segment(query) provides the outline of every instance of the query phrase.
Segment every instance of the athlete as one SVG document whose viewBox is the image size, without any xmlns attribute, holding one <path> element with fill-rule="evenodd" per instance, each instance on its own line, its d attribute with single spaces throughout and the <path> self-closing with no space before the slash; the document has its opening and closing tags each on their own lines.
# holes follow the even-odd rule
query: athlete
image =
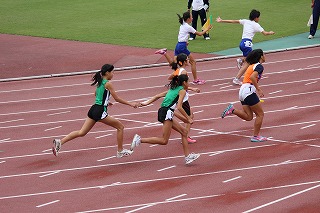
<svg viewBox="0 0 320 213">
<path fill-rule="evenodd" d="M 87 117 L 81 129 L 70 133 L 62 139 L 53 139 L 53 146 L 52 150 L 54 155 L 57 156 L 63 144 L 72 140 L 76 138 L 85 136 L 92 128 L 97 122 L 101 122 L 116 129 L 117 131 L 117 140 L 118 146 L 117 157 L 120 158 L 128 156 L 132 154 L 132 150 L 123 149 L 123 139 L 124 125 L 118 120 L 108 115 L 108 106 L 113 104 L 109 101 L 110 95 L 118 102 L 135 108 L 139 106 L 139 104 L 135 102 L 131 103 L 119 97 L 116 92 L 113 86 L 110 82 L 114 75 L 114 66 L 109 64 L 102 65 L 101 71 L 96 72 L 92 79 L 93 83 L 91 84 L 92 86 L 96 85 L 95 96 L 95 103 L 90 109 L 87 114 Z"/>
</svg>

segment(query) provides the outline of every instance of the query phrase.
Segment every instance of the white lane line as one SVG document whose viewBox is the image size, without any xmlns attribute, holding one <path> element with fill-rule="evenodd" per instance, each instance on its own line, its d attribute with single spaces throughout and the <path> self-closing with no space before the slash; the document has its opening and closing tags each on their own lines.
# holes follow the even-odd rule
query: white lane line
<svg viewBox="0 0 320 213">
<path fill-rule="evenodd" d="M 172 176 L 164 178 L 148 179 L 136 181 L 129 182 L 125 182 L 118 185 L 130 185 L 156 182 L 164 180 L 179 180 L 177 179 L 183 180 L 184 178 L 195 177 L 207 176 L 216 174 L 220 174 L 239 171 L 246 171 L 272 167 L 279 166 L 284 166 L 280 164 L 266 164 L 268 165 L 263 165 L 251 167 L 236 168 L 227 170 L 215 171 L 211 172 L 191 174 L 189 175 Z M 15 198 L 28 197 L 52 194 L 80 191 L 85 190 L 90 190 L 99 188 L 102 186 L 88 186 L 90 187 L 73 188 L 62 190 L 50 191 L 38 192 L 36 193 L 22 194 L 7 196 L 0 197 L 0 200 L 11 199 Z M 320 180 L 317 181 L 300 183 L 298 184 L 293 184 L 284 186 L 272 187 L 272 189 L 277 188 L 282 188 L 294 186 L 311 184 L 316 183 L 320 183 Z M 291 162 L 291 164 L 302 163 L 304 166 L 306 162 L 316 161 L 320 161 L 320 157 L 316 159 L 312 159 L 296 161 Z M 119 165 L 128 164 L 128 162 L 126 163 L 110 164 L 106 165 L 94 166 L 94 168 L 97 168 L 115 165 Z M 244 191 L 238 193 L 246 193 L 250 192 L 255 191 L 269 190 L 271 188 L 265 188 L 263 189 L 257 189 Z M 78 170 L 81 168 L 75 168 L 74 170 Z M 72 169 L 67 169 L 68 172 Z M 136 162 L 129 162 L 132 163 L 138 163 Z M 33 175 L 37 173 L 31 173 Z M 17 176 L 16 174 L 11 176 Z M 23 175 L 18 175 L 21 176 Z"/>
<path fill-rule="evenodd" d="M 52 148 L 45 150 L 41 151 L 43 152 L 47 152 L 52 151 Z"/>
<path fill-rule="evenodd" d="M 1 139 L 0 142 L 4 142 L 10 140 L 12 138 L 4 138 L 6 139 Z"/>
<path fill-rule="evenodd" d="M 150 148 L 158 146 L 160 144 L 154 144 L 149 146 Z"/>
<path fill-rule="evenodd" d="M 174 200 L 181 197 L 188 195 L 186 194 L 182 194 L 171 198 L 166 199 L 166 201 L 169 201 Z"/>
<path fill-rule="evenodd" d="M 295 196 L 306 192 L 314 189 L 320 187 L 320 184 L 309 188 L 293 194 L 287 196 L 273 201 L 257 207 L 243 212 L 243 213 L 247 213 L 252 212 L 256 210 L 260 209 L 273 204 L 287 199 Z"/>
<path fill-rule="evenodd" d="M 5 161 L 0 161 L 0 164 L 7 162 Z"/>
<path fill-rule="evenodd" d="M 149 204 L 151 205 L 146 205 L 136 209 L 130 211 L 124 212 L 127 213 L 132 213 L 143 209 L 151 207 L 157 204 Z"/>
<path fill-rule="evenodd" d="M 0 124 L 8 123 L 20 121 L 23 121 L 25 119 L 17 119 L 13 120 L 5 121 L 0 122 Z"/>
<path fill-rule="evenodd" d="M 97 160 L 99 162 L 106 160 L 108 160 L 116 157 L 117 156 L 113 156 L 109 157 Z"/>
<path fill-rule="evenodd" d="M 231 182 L 231 181 L 241 178 L 243 176 L 238 176 L 224 181 L 222 182 L 224 183 Z"/>
<path fill-rule="evenodd" d="M 192 113 L 195 114 L 196 114 L 204 112 L 204 110 L 199 110 L 201 111 L 196 111 Z"/>
<path fill-rule="evenodd" d="M 56 200 L 51 202 L 50 202 L 36 206 L 38 208 L 52 204 L 59 202 L 61 200 Z"/>
<path fill-rule="evenodd" d="M 317 83 L 319 81 L 315 81 L 307 83 L 304 85 L 308 85 Z"/>
<path fill-rule="evenodd" d="M 278 91 L 271 92 L 268 94 L 271 94 L 269 95 L 278 93 L 282 92 L 282 90 L 278 90 Z"/>
<path fill-rule="evenodd" d="M 174 166 L 170 166 L 162 169 L 156 170 L 159 172 L 163 171 L 173 168 L 177 167 L 175 166 L 177 165 L 172 165 Z"/>
<path fill-rule="evenodd" d="M 104 135 L 95 137 L 95 139 L 97 139 L 110 136 L 113 134 L 106 134 L 108 135 Z"/>
<path fill-rule="evenodd" d="M 211 154 L 209 154 L 210 157 L 213 156 L 226 152 L 224 151 L 218 151 L 216 152 L 215 152 Z"/>
<path fill-rule="evenodd" d="M 310 124 L 312 125 L 305 126 L 300 128 L 300 129 L 304 129 L 315 126 L 317 124 Z"/>
<path fill-rule="evenodd" d="M 64 114 L 72 112 L 70 111 L 63 111 L 65 112 L 60 112 L 49 114 L 46 116 L 50 116 Z"/>
<path fill-rule="evenodd" d="M 57 174 L 61 171 L 54 171 L 56 172 L 52 172 L 44 175 L 39 176 L 40 178 L 52 175 Z"/>
<path fill-rule="evenodd" d="M 223 89 L 231 87 L 233 87 L 233 85 L 226 85 L 228 86 L 224 86 L 219 88 L 220 90 Z"/>
<path fill-rule="evenodd" d="M 58 127 L 49 128 L 44 130 L 44 131 L 48 131 L 60 128 L 63 126 L 56 126 Z"/>
<path fill-rule="evenodd" d="M 217 197 L 221 197 L 227 195 L 225 194 L 212 194 L 210 195 L 202 196 L 186 198 L 179 199 L 175 200 L 165 201 L 161 201 L 150 203 L 139 204 L 123 206 L 113 207 L 109 208 L 99 209 L 84 211 L 81 213 L 97 212 L 115 210 L 119 210 L 136 207 L 150 205 L 154 205 L 172 203 L 178 202 L 180 203 L 184 201 L 188 201 L 204 199 L 212 198 Z M 320 181 L 313 181 L 315 182 L 302 183 L 291 185 L 287 185 L 269 188 L 265 188 L 254 190 L 257 191 L 262 191 L 275 189 L 280 188 L 285 188 L 303 185 L 307 185 L 312 184 L 319 183 Z M 247 193 L 244 191 L 240 192 L 238 192 L 239 194 L 243 193 Z"/>
<path fill-rule="evenodd" d="M 108 185 L 101 186 L 98 186 L 98 188 L 103 189 L 107 187 L 119 185 L 122 183 L 120 182 L 116 182 Z"/>
</svg>

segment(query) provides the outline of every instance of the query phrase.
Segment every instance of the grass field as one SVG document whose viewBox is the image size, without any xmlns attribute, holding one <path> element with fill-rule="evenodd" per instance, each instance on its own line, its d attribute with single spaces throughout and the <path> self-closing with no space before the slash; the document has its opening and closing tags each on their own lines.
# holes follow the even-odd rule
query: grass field
<svg viewBox="0 0 320 213">
<path fill-rule="evenodd" d="M 53 38 L 133 46 L 142 47 L 174 49 L 177 39 L 179 25 L 176 13 L 182 14 L 187 8 L 187 0 L 147 0 L 75 0 L 2 0 L 0 7 L 0 33 L 24 35 Z M 301 33 L 309 31 L 306 24 L 311 12 L 310 1 L 290 0 L 231 0 L 227 1 L 219 0 L 211 1 L 209 14 L 213 15 L 214 19 L 219 15 L 224 19 L 236 19 L 247 18 L 251 9 L 258 9 L 261 13 L 260 23 L 265 30 L 272 30 L 277 33 L 273 36 L 264 36 L 260 34 L 255 36 L 254 42 L 278 38 Z M 242 32 L 242 26 L 238 24 L 224 24 L 214 22 L 213 29 L 210 33 L 211 40 L 207 41 L 201 38 L 195 39 L 188 48 L 192 51 L 205 53 L 218 51 L 238 46 Z"/>
</svg>

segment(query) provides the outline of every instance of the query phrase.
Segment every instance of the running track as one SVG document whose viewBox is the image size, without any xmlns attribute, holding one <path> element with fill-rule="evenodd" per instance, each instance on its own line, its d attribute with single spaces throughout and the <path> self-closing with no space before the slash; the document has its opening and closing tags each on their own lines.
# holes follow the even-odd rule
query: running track
<svg viewBox="0 0 320 213">
<path fill-rule="evenodd" d="M 234 116 L 221 119 L 220 114 L 229 102 L 234 102 L 236 107 L 240 107 L 238 100 L 238 86 L 231 85 L 231 79 L 237 71 L 234 58 L 201 62 L 198 63 L 199 76 L 207 80 L 207 84 L 199 86 L 201 93 L 192 95 L 189 99 L 195 114 L 195 120 L 190 134 L 199 141 L 189 146 L 191 151 L 202 154 L 200 158 L 190 166 L 185 166 L 179 135 L 174 131 L 167 146 L 152 146 L 143 144 L 137 148 L 131 157 L 119 159 L 115 158 L 116 148 L 115 130 L 98 123 L 86 137 L 77 139 L 64 145 L 58 157 L 53 156 L 51 152 L 52 139 L 66 134 L 81 127 L 89 107 L 93 102 L 94 88 L 90 86 L 90 75 L 74 76 L 1 83 L 0 104 L 0 212 L 137 212 L 310 212 L 319 212 L 320 206 L 320 71 L 320 47 L 292 51 L 267 54 L 264 76 L 260 83 L 265 94 L 264 102 L 265 118 L 261 134 L 269 137 L 269 141 L 264 143 L 252 143 L 248 141 L 252 133 L 253 121 L 245 122 Z M 116 72 L 113 83 L 120 96 L 128 100 L 141 101 L 164 90 L 167 77 L 171 71 L 168 67 L 158 67 Z M 125 126 L 124 148 L 129 148 L 133 134 L 138 133 L 143 137 L 161 134 L 161 127 L 157 121 L 158 100 L 154 105 L 136 109 L 117 103 L 109 110 L 110 114 L 122 121 Z"/>
</svg>

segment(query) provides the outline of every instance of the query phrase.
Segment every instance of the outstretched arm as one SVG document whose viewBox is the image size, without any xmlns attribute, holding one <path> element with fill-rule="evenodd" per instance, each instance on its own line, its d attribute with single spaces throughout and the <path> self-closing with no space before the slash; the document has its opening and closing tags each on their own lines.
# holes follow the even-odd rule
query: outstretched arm
<svg viewBox="0 0 320 213">
<path fill-rule="evenodd" d="M 239 23 L 240 25 L 240 21 L 238 20 L 224 20 L 219 17 L 217 17 L 216 22 L 221 23 Z"/>
<path fill-rule="evenodd" d="M 142 102 L 141 103 L 142 106 L 146 106 L 154 102 L 162 97 L 164 97 L 167 93 L 167 91 L 160 93 L 154 96 L 150 99 L 146 101 Z"/>
<path fill-rule="evenodd" d="M 264 35 L 272 35 L 276 33 L 272 31 L 271 31 L 262 31 L 261 33 Z"/>
<path fill-rule="evenodd" d="M 139 106 L 139 104 L 135 102 L 132 103 L 125 100 L 119 97 L 114 89 L 112 84 L 110 83 L 112 82 L 108 82 L 105 84 L 105 88 L 109 90 L 111 95 L 114 99 L 116 101 L 122 104 L 128 105 L 133 107 L 135 108 Z"/>
</svg>

